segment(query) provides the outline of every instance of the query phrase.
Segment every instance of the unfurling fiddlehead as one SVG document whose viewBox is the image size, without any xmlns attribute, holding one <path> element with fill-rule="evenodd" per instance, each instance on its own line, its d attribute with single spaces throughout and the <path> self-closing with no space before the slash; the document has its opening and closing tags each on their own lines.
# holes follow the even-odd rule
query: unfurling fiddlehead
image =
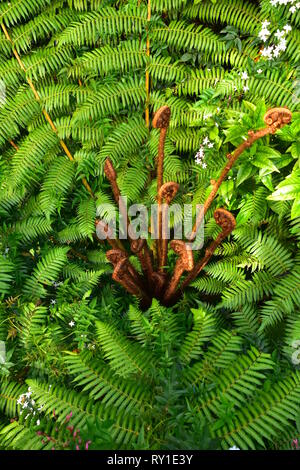
<svg viewBox="0 0 300 470">
<path fill-rule="evenodd" d="M 225 209 L 221 208 L 215 210 L 214 215 L 215 220 L 221 231 L 217 237 L 206 248 L 203 257 L 194 265 L 192 245 L 181 240 L 171 240 L 170 246 L 178 256 L 173 273 L 169 280 L 164 268 L 167 264 L 168 254 L 167 220 L 168 208 L 178 191 L 179 185 L 174 182 L 163 182 L 164 145 L 171 114 L 169 106 L 164 106 L 156 112 L 153 121 L 153 127 L 160 129 L 157 163 L 157 197 L 158 209 L 157 236 L 157 251 L 158 257 L 156 270 L 153 259 L 153 254 L 144 238 L 134 239 L 130 227 L 130 221 L 117 184 L 117 174 L 109 157 L 105 163 L 104 173 L 110 182 L 114 197 L 119 207 L 121 215 L 127 222 L 127 233 L 131 250 L 139 259 L 142 268 L 143 276 L 139 274 L 130 262 L 126 251 L 119 240 L 113 238 L 109 226 L 103 221 L 96 221 L 97 231 L 101 234 L 101 238 L 106 238 L 113 249 L 107 252 L 107 258 L 114 266 L 112 278 L 119 283 L 131 294 L 141 299 L 142 306 L 149 306 L 153 297 L 160 299 L 163 304 L 168 305 L 174 304 L 181 296 L 184 290 L 199 274 L 211 259 L 217 248 L 230 233 L 235 229 L 236 223 L 234 215 Z M 189 242 L 195 238 L 200 224 L 212 203 L 222 183 L 239 156 L 257 140 L 269 134 L 273 134 L 279 129 L 291 121 L 292 114 L 287 108 L 272 108 L 265 114 L 264 119 L 267 126 L 261 130 L 248 132 L 248 138 L 234 152 L 227 155 L 228 160 L 217 181 L 212 181 L 212 189 L 200 213 L 197 217 L 192 232 L 188 238 Z M 185 272 L 189 273 L 180 285 L 181 278 Z"/>
<path fill-rule="evenodd" d="M 158 214 L 157 241 L 157 245 L 158 265 L 161 266 L 162 248 L 161 244 L 162 232 L 162 218 L 161 207 L 162 201 L 160 193 L 160 189 L 163 184 L 163 176 L 164 154 L 164 148 L 166 136 L 170 121 L 171 111 L 168 106 L 162 106 L 155 114 L 152 123 L 153 127 L 160 129 L 160 134 L 158 147 L 157 164 L 157 194 Z"/>
</svg>

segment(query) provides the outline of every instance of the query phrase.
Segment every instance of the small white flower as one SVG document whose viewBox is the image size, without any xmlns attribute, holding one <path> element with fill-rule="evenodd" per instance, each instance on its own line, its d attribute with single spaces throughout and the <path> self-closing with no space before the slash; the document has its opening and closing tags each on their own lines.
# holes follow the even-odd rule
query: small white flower
<svg viewBox="0 0 300 470">
<path fill-rule="evenodd" d="M 207 168 L 207 164 L 205 163 L 203 163 L 202 166 L 203 169 Z"/>
<path fill-rule="evenodd" d="M 55 299 L 51 299 L 51 304 L 54 305 L 56 304 L 56 300 Z"/>
<path fill-rule="evenodd" d="M 285 51 L 287 46 L 286 45 L 286 39 L 282 38 L 279 43 L 278 46 L 275 47 L 277 47 L 279 51 Z"/>
<path fill-rule="evenodd" d="M 266 28 L 269 24 L 270 26 L 270 22 L 266 20 L 262 23 L 262 28 Z"/>
<path fill-rule="evenodd" d="M 257 72 L 259 74 L 261 74 L 263 72 L 262 69 L 258 69 Z"/>
<path fill-rule="evenodd" d="M 249 77 L 247 73 L 248 72 L 242 72 L 241 77 L 242 80 L 247 80 Z"/>
<path fill-rule="evenodd" d="M 270 59 L 272 58 L 274 46 L 270 46 L 268 47 L 263 49 L 261 53 L 262 56 Z"/>
<path fill-rule="evenodd" d="M 276 37 L 279 39 L 283 37 L 285 35 L 285 31 L 280 31 L 278 28 L 275 34 L 275 38 Z"/>
<path fill-rule="evenodd" d="M 240 448 L 238 448 L 238 447 L 234 445 L 235 446 L 230 447 L 229 450 L 240 450 Z"/>
<path fill-rule="evenodd" d="M 209 138 L 207 137 L 206 136 L 203 140 L 202 144 L 205 145 L 209 144 L 210 142 Z"/>
<path fill-rule="evenodd" d="M 245 92 L 249 91 L 249 87 L 248 86 L 244 86 L 243 89 L 244 93 Z"/>
<path fill-rule="evenodd" d="M 75 323 L 72 319 L 69 323 L 69 326 L 72 328 L 75 324 Z"/>
<path fill-rule="evenodd" d="M 270 34 L 267 30 L 261 30 L 258 35 L 260 39 L 264 42 L 266 42 Z"/>
<path fill-rule="evenodd" d="M 290 7 L 289 11 L 292 13 L 295 13 L 296 12 L 296 8 L 297 7 L 294 6 Z"/>
<path fill-rule="evenodd" d="M 278 57 L 280 54 L 280 50 L 278 46 L 276 46 L 273 53 L 274 57 Z"/>
<path fill-rule="evenodd" d="M 41 425 L 40 424 L 40 420 L 38 419 L 36 423 L 37 426 Z"/>
<path fill-rule="evenodd" d="M 288 32 L 292 30 L 292 27 L 291 26 L 287 24 L 288 25 L 285 25 L 283 29 L 288 33 Z"/>
<path fill-rule="evenodd" d="M 212 142 L 208 143 L 208 148 L 213 148 L 214 147 L 214 143 L 210 143 Z"/>
</svg>

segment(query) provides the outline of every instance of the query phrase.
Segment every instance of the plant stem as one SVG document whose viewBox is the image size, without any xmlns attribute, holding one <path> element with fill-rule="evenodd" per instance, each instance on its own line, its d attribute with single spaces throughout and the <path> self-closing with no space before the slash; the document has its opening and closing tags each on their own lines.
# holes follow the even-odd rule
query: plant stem
<svg viewBox="0 0 300 470">
<path fill-rule="evenodd" d="M 249 137 L 243 143 L 239 145 L 233 153 L 227 155 L 228 161 L 222 171 L 218 180 L 214 182 L 213 187 L 207 199 L 204 204 L 203 209 L 198 215 L 191 234 L 189 237 L 189 240 L 194 240 L 200 225 L 204 217 L 212 203 L 217 193 L 219 188 L 236 161 L 243 152 L 248 148 L 257 140 L 269 134 L 272 134 L 276 132 L 277 128 L 273 126 L 268 126 L 256 132 L 252 131 L 248 132 Z"/>
</svg>

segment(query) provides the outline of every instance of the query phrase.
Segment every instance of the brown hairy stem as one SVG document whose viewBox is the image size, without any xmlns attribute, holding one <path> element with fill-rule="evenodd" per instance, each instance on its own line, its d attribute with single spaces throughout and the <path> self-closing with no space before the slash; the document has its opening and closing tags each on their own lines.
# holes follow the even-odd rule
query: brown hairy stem
<svg viewBox="0 0 300 470">
<path fill-rule="evenodd" d="M 152 123 L 153 127 L 156 128 L 161 129 L 159 140 L 157 162 L 157 192 L 158 214 L 157 239 L 157 248 L 158 264 L 160 267 L 161 263 L 162 250 L 161 245 L 161 231 L 162 223 L 161 204 L 162 200 L 159 194 L 160 189 L 163 184 L 163 175 L 164 153 L 164 148 L 167 131 L 169 126 L 171 111 L 168 106 L 162 106 L 155 114 Z"/>
<path fill-rule="evenodd" d="M 116 249 L 120 249 L 124 252 L 126 253 L 126 251 L 123 245 L 119 239 L 115 239 L 114 240 L 112 231 L 106 223 L 102 220 L 97 219 L 95 220 L 96 232 L 99 231 L 103 236 L 100 240 L 106 240 L 110 244 L 112 248 Z"/>
<path fill-rule="evenodd" d="M 166 281 L 166 277 L 165 273 L 163 273 L 153 272 L 152 277 L 152 282 L 154 289 L 154 296 L 157 298 L 161 298 L 162 294 L 163 288 L 165 285 Z"/>
<path fill-rule="evenodd" d="M 15 144 L 15 142 L 11 140 L 9 140 L 10 145 L 16 150 L 19 150 L 19 148 L 17 144 Z"/>
<path fill-rule="evenodd" d="M 148 280 L 148 284 L 151 291 L 152 289 L 152 281 L 153 269 L 151 252 L 150 252 L 149 248 L 145 239 L 139 239 L 137 240 L 132 240 L 131 245 L 131 251 L 138 256 L 138 257 L 140 261 L 143 272 Z"/>
<path fill-rule="evenodd" d="M 150 303 L 150 299 L 148 295 L 143 290 L 140 286 L 132 276 L 130 272 L 131 268 L 129 266 L 129 261 L 127 257 L 121 257 L 120 259 L 114 267 L 114 271 L 112 277 L 115 281 L 119 283 L 131 294 L 136 296 L 140 298 L 148 304 Z"/>
<path fill-rule="evenodd" d="M 128 228 L 130 223 L 129 218 L 127 213 L 127 209 L 123 199 L 121 195 L 120 190 L 117 183 L 117 177 L 115 169 L 112 162 L 111 162 L 110 158 L 107 158 L 105 162 L 104 169 L 105 174 L 110 183 L 113 192 L 114 198 L 116 202 L 119 207 L 120 211 L 123 221 L 127 223 L 127 233 L 129 240 L 131 240 L 130 233 L 129 235 Z"/>
<path fill-rule="evenodd" d="M 290 122 L 293 114 L 286 108 L 272 108 L 264 115 L 264 120 L 267 125 L 267 127 L 256 132 L 252 131 L 248 131 L 248 138 L 241 144 L 237 148 L 233 153 L 227 155 L 228 161 L 222 171 L 218 180 L 213 182 L 213 187 L 207 199 L 204 204 L 203 209 L 198 215 L 191 234 L 188 238 L 190 241 L 195 238 L 200 225 L 204 217 L 212 203 L 217 193 L 219 188 L 236 161 L 243 152 L 252 145 L 257 140 L 269 134 L 274 134 L 279 129 Z"/>
<path fill-rule="evenodd" d="M 184 290 L 187 286 L 191 282 L 197 277 L 200 272 L 207 264 L 211 258 L 216 249 L 229 234 L 235 229 L 236 223 L 234 216 L 228 211 L 224 209 L 220 208 L 214 212 L 214 217 L 216 222 L 222 229 L 216 239 L 212 241 L 205 251 L 205 255 L 195 266 L 183 282 L 180 291 Z"/>
<path fill-rule="evenodd" d="M 140 276 L 128 259 L 128 254 L 123 251 L 119 249 L 114 249 L 107 251 L 106 256 L 109 262 L 112 263 L 115 268 L 119 261 L 123 260 L 127 260 L 127 264 L 126 265 L 128 273 L 131 279 L 140 290 L 143 290 L 144 286 L 144 284 Z"/>
<path fill-rule="evenodd" d="M 192 270 L 194 266 L 192 250 L 181 240 L 172 240 L 170 244 L 171 247 L 179 257 L 175 265 L 174 272 L 164 296 L 164 302 L 167 303 L 169 302 L 176 290 L 183 272 Z"/>
<path fill-rule="evenodd" d="M 163 269 L 167 262 L 168 241 L 167 236 L 168 212 L 168 208 L 175 197 L 177 193 L 179 188 L 179 184 L 174 182 L 169 182 L 162 185 L 159 191 L 159 197 L 161 201 L 165 201 L 162 212 L 162 232 L 161 251 L 161 255 L 159 267 L 159 272 L 163 272 Z"/>
</svg>

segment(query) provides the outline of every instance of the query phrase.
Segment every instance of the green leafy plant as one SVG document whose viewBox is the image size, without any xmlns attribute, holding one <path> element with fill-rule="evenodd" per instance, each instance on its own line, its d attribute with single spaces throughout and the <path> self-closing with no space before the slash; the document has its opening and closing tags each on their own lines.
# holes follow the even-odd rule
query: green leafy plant
<svg viewBox="0 0 300 470">
<path fill-rule="evenodd" d="M 294 341 L 300 339 L 299 202 L 299 12 L 292 13 L 286 5 L 270 7 L 269 1 L 152 0 L 150 9 L 147 1 L 12 0 L 0 2 L 0 69 L 2 81 L 0 107 L 0 339 L 6 344 L 6 363 L 0 365 L 0 448 L 9 449 L 83 448 L 90 440 L 89 449 L 227 449 L 234 446 L 244 449 L 291 449 L 299 434 L 299 367 L 291 361 Z M 117 170 L 119 187 L 130 203 L 138 201 L 149 207 L 156 201 L 155 171 L 159 131 L 151 126 L 150 117 L 162 106 L 169 106 L 172 111 L 165 144 L 164 179 L 181 185 L 175 202 L 196 205 L 205 201 L 233 149 L 246 140 L 248 130 L 256 131 L 264 126 L 263 117 L 270 107 L 288 107 L 292 112 L 291 124 L 260 140 L 243 153 L 223 183 L 205 218 L 204 240 L 215 239 L 219 231 L 212 213 L 222 206 L 234 215 L 237 223 L 232 235 L 217 248 L 211 261 L 173 307 L 164 308 L 155 301 L 148 311 L 141 312 L 137 300 L 111 279 L 112 270 L 104 255 L 107 249 L 95 236 L 95 219 L 98 205 L 114 201 L 104 173 L 104 163 L 108 155 Z M 277 44 L 276 30 L 284 31 L 285 44 L 277 58 L 264 55 L 270 46 Z M 70 436 L 69 425 L 81 430 L 82 444 L 72 441 L 64 447 Z M 32 411 L 29 415 L 18 400 L 29 391 Z M 261 38 L 262 23 L 268 21 L 266 43 Z M 194 158 L 201 148 L 201 161 Z M 139 269 L 137 257 L 131 261 Z M 172 267 L 172 253 L 167 260 Z"/>
</svg>

